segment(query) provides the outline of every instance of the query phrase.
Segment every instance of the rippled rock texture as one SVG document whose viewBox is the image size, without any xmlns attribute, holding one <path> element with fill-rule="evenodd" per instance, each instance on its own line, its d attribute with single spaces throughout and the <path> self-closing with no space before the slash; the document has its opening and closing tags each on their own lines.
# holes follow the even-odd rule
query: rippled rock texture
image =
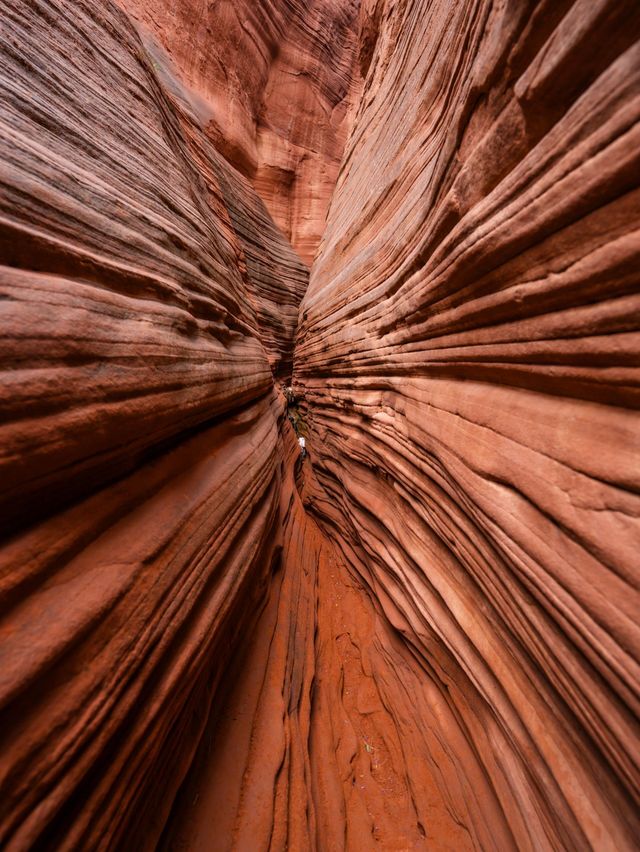
<svg viewBox="0 0 640 852">
<path fill-rule="evenodd" d="M 632 2 L 505 4 L 413 1 L 383 7 L 357 119 L 345 155 L 320 252 L 301 309 L 295 362 L 296 390 L 304 399 L 311 458 L 321 491 L 314 511 L 376 606 L 405 642 L 422 674 L 421 689 L 436 694 L 427 717 L 418 704 L 397 724 L 428 725 L 447 752 L 446 762 L 430 752 L 450 791 L 473 773 L 476 778 L 457 814 L 476 845 L 491 848 L 630 849 L 637 843 L 638 759 L 638 449 L 638 178 L 640 171 L 638 6 Z M 471 814 L 478 805 L 486 824 Z M 450 719 L 462 736 L 451 736 Z"/>
<path fill-rule="evenodd" d="M 253 184 L 278 225 L 303 260 L 311 262 L 323 231 L 326 212 L 338 172 L 352 112 L 361 81 L 357 56 L 358 0 L 218 0 L 214 2 L 191 0 L 117 0 L 139 23 L 142 36 L 159 66 L 170 65 L 186 88 L 208 136 L 216 146 Z"/>
<path fill-rule="evenodd" d="M 640 14 L 631 0 L 494 3 L 484 0 L 240 1 L 35 0 L 1 4 L 0 433 L 0 845 L 3 849 L 328 850 L 632 850 L 640 837 L 638 749 L 638 343 Z M 307 267 L 323 233 L 309 283 Z"/>
<path fill-rule="evenodd" d="M 111 3 L 95 0 L 3 5 L 2 86 L 1 302 L 2 332 L 0 503 L 7 542 L 1 550 L 0 683 L 2 778 L 0 845 L 4 849 L 153 848 L 198 740 L 207 710 L 236 640 L 251 629 L 280 549 L 281 440 L 277 423 L 284 411 L 273 390 L 273 378 L 290 371 L 297 304 L 306 286 L 307 270 L 276 227 L 248 182 L 221 158 L 202 131 L 190 105 L 167 86 L 126 15 Z"/>
</svg>

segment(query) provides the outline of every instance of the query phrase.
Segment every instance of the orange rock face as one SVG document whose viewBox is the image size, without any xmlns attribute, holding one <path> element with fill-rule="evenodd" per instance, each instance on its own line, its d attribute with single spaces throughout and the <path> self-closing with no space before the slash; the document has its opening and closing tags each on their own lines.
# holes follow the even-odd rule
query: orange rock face
<svg viewBox="0 0 640 852">
<path fill-rule="evenodd" d="M 187 89 L 206 134 L 227 159 L 250 179 L 275 221 L 301 257 L 310 264 L 323 232 L 327 208 L 337 176 L 355 99 L 360 87 L 357 59 L 358 0 L 240 0 L 206 3 L 191 0 L 118 0 L 139 22 L 141 35 L 159 66 L 171 65 Z"/>
<path fill-rule="evenodd" d="M 432 755 L 452 791 L 473 770 L 479 776 L 465 807 L 478 804 L 486 823 L 455 809 L 479 848 L 502 847 L 632 849 L 638 837 L 638 473 L 638 261 L 639 91 L 638 10 L 635 3 L 495 5 L 479 2 L 444 5 L 416 0 L 382 16 L 356 122 L 347 148 L 321 248 L 302 307 L 296 352 L 296 388 L 304 403 L 310 453 L 318 483 L 317 514 L 382 613 L 405 640 L 422 671 L 422 684 L 460 725 L 463 738 L 452 737 L 445 714 L 430 719 L 417 707 L 408 718 L 413 729 L 430 724 L 447 746 L 448 764 Z"/>
<path fill-rule="evenodd" d="M 155 66 L 126 15 L 109 2 L 73 1 L 20 6 L 6 14 L 2 61 L 2 403 L 0 497 L 6 542 L 1 551 L 0 683 L 2 778 L 0 845 L 4 849 L 153 848 L 194 751 L 210 704 L 233 647 L 254 622 L 280 549 L 281 407 L 273 391 L 274 378 L 290 370 L 298 302 L 306 286 L 307 272 L 246 180 L 224 161 L 201 131 L 189 104 Z"/>
<path fill-rule="evenodd" d="M 125 0 L 38 0 L 1 9 L 0 390 L 0 508 L 0 845 L 1 849 L 332 850 L 633 850 L 638 838 L 639 479 L 638 334 L 640 14 L 631 0 L 506 3 L 411 0 L 217 2 Z"/>
</svg>

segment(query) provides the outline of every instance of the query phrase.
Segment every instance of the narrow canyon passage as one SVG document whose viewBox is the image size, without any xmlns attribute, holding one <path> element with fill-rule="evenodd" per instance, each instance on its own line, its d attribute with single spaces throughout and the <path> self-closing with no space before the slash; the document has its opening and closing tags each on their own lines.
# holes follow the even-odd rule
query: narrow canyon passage
<svg viewBox="0 0 640 852">
<path fill-rule="evenodd" d="M 287 516 L 283 563 L 250 645 L 230 667 L 231 693 L 214 709 L 189 778 L 179 795 L 163 841 L 163 849 L 229 849 L 231 837 L 238 848 L 314 848 L 317 837 L 325 848 L 473 849 L 469 833 L 458 819 L 440 772 L 447 758 L 436 739 L 440 726 L 434 721 L 447 711 L 433 686 L 427 682 L 400 640 L 377 614 L 361 583 L 352 577 L 341 555 L 303 506 L 310 498 L 312 474 L 308 460 L 298 466 L 298 487 L 290 476 L 285 494 Z M 469 797 L 481 795 L 482 783 L 471 793 L 471 783 L 478 768 L 469 760 L 462 783 Z M 502 839 L 500 814 L 491 814 L 490 837 Z M 449 748 L 462 733 L 450 718 L 447 732 Z M 296 445 L 290 437 L 289 464 L 295 465 Z"/>
<path fill-rule="evenodd" d="M 640 801 L 639 388 L 640 340 L 640 16 L 636 0 L 213 0 L 0 0 L 0 830 L 2 850 L 202 850 L 587 850 L 619 852 L 638 849 Z"/>
</svg>

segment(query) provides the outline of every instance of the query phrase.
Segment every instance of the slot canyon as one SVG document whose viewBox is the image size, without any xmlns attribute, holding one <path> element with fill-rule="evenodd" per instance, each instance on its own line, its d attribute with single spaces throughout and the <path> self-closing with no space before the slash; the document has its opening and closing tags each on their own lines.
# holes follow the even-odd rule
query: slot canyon
<svg viewBox="0 0 640 852">
<path fill-rule="evenodd" d="M 640 849 L 640 418 L 640 7 L 637 0 L 0 0 L 0 351 L 0 850 L 164 851 L 585 850 L 623 852 Z"/>
</svg>

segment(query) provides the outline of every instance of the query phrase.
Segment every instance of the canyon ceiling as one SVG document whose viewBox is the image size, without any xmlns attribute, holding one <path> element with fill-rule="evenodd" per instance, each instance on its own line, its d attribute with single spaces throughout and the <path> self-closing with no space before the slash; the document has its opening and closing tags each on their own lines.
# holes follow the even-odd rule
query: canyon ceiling
<svg viewBox="0 0 640 852">
<path fill-rule="evenodd" d="M 639 657 L 640 447 L 640 9 L 636 0 L 39 0 L 0 0 L 0 510 L 0 847 L 4 850 L 410 850 L 634 850 L 640 837 Z"/>
</svg>

